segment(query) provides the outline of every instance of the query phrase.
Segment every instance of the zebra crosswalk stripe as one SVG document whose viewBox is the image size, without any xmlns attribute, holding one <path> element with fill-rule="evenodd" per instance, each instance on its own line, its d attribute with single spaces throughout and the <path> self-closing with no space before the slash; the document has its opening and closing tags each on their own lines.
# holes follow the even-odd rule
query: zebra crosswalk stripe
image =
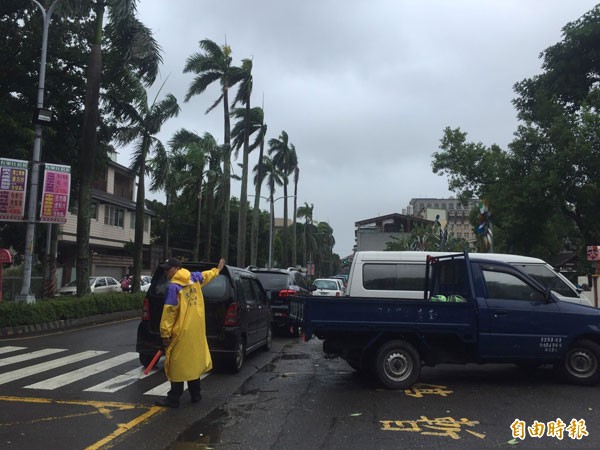
<svg viewBox="0 0 600 450">
<path fill-rule="evenodd" d="M 66 351 L 66 349 L 58 349 L 48 348 L 20 355 L 17 355 L 0 359 L 0 367 L 41 357 L 57 353 Z"/>
<path fill-rule="evenodd" d="M 26 347 L 8 346 L 4 347 L 1 347 L 0 350 L 0 354 L 8 353 L 19 350 L 23 350 L 27 348 Z"/>
<path fill-rule="evenodd" d="M 24 387 L 31 389 L 53 390 L 59 387 L 81 380 L 138 358 L 138 354 L 133 352 L 128 352 L 109 359 L 60 375 Z"/>
<path fill-rule="evenodd" d="M 107 351 L 86 351 L 50 361 L 30 366 L 20 369 L 0 374 L 0 385 L 23 378 L 60 367 L 107 353 Z"/>
<path fill-rule="evenodd" d="M 135 369 L 111 379 L 107 381 L 86 389 L 84 390 L 87 391 L 96 392 L 113 393 L 130 385 L 141 379 L 151 375 L 152 374 L 144 375 L 144 367 L 139 367 Z"/>
</svg>

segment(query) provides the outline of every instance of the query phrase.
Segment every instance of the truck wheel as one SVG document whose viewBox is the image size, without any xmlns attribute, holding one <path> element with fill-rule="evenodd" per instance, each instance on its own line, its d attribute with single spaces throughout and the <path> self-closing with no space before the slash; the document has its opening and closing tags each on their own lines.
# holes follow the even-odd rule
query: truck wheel
<svg viewBox="0 0 600 450">
<path fill-rule="evenodd" d="M 559 374 L 568 382 L 574 384 L 590 386 L 595 385 L 600 381 L 600 345 L 590 340 L 583 339 L 576 342 L 570 347 L 557 367 Z"/>
<path fill-rule="evenodd" d="M 383 385 L 390 389 L 404 389 L 409 387 L 417 381 L 419 377 L 421 369 L 421 363 L 418 351 L 408 342 L 400 340 L 395 340 L 384 343 L 377 352 L 376 359 L 376 373 L 378 378 Z"/>
</svg>

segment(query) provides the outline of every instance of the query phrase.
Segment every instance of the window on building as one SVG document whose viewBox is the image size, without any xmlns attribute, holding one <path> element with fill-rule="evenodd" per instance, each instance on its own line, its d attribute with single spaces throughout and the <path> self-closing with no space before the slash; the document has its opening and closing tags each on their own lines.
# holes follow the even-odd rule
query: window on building
<svg viewBox="0 0 600 450">
<path fill-rule="evenodd" d="M 149 232 L 150 222 L 150 220 L 149 216 L 144 216 L 144 230 L 145 232 Z"/>
<path fill-rule="evenodd" d="M 451 210 L 455 209 L 454 208 L 454 203 L 449 203 L 448 205 L 448 209 Z"/>
<path fill-rule="evenodd" d="M 130 229 L 135 229 L 136 213 L 135 211 L 131 211 L 129 212 L 130 216 Z"/>
<path fill-rule="evenodd" d="M 106 205 L 105 210 L 104 224 L 109 225 L 124 228 L 124 219 L 125 211 L 124 209 L 109 205 Z"/>
<path fill-rule="evenodd" d="M 98 212 L 99 206 L 97 202 L 92 202 L 90 206 L 90 218 L 96 220 L 98 220 Z"/>
</svg>

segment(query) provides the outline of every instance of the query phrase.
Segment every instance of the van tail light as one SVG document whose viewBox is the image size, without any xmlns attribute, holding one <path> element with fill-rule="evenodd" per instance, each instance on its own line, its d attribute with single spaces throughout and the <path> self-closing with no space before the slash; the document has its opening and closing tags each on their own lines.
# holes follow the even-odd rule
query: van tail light
<svg viewBox="0 0 600 450">
<path fill-rule="evenodd" d="M 142 321 L 146 321 L 150 320 L 149 305 L 149 301 L 147 297 L 145 299 L 144 297 L 142 312 Z"/>
<path fill-rule="evenodd" d="M 294 290 L 288 289 L 284 289 L 279 291 L 279 297 L 286 297 L 290 296 L 297 295 L 297 292 Z"/>
<path fill-rule="evenodd" d="M 223 325 L 226 326 L 238 326 L 240 323 L 238 311 L 238 304 L 236 303 L 232 303 L 228 306 Z"/>
<path fill-rule="evenodd" d="M 336 297 L 339 297 L 340 296 L 340 292 L 338 291 L 336 291 Z"/>
</svg>

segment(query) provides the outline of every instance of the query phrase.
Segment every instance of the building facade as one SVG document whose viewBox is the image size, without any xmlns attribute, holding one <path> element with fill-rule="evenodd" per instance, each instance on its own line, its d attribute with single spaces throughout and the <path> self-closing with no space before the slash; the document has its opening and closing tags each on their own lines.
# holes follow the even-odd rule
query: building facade
<svg viewBox="0 0 600 450">
<path fill-rule="evenodd" d="M 406 210 L 408 214 L 430 219 L 436 215 L 440 214 L 440 222 L 443 228 L 446 221 L 449 230 L 457 237 L 464 239 L 471 243 L 476 242 L 476 235 L 472 225 L 469 220 L 470 212 L 473 208 L 479 208 L 479 199 L 472 199 L 465 205 L 461 204 L 459 200 L 451 197 L 452 198 L 415 198 L 411 199 Z"/>
<path fill-rule="evenodd" d="M 356 251 L 382 251 L 386 249 L 387 242 L 391 242 L 394 237 L 397 238 L 410 234 L 414 226 L 418 224 L 422 225 L 427 224 L 431 225 L 435 222 L 426 219 L 422 217 L 416 216 L 394 213 L 386 215 L 363 220 L 355 222 L 355 247 Z"/>
<path fill-rule="evenodd" d="M 119 279 L 132 271 L 133 259 L 131 251 L 135 237 L 135 201 L 136 175 L 134 171 L 117 163 L 114 153 L 103 171 L 97 175 L 92 191 L 90 234 L 90 275 L 105 275 Z M 77 243 L 77 207 L 75 203 L 67 214 L 67 222 L 59 226 L 57 260 L 62 269 L 62 285 L 76 278 Z M 143 237 L 144 251 L 143 271 L 148 272 L 151 264 L 150 245 L 151 221 L 152 211 L 146 210 L 144 218 L 144 233 Z"/>
</svg>

